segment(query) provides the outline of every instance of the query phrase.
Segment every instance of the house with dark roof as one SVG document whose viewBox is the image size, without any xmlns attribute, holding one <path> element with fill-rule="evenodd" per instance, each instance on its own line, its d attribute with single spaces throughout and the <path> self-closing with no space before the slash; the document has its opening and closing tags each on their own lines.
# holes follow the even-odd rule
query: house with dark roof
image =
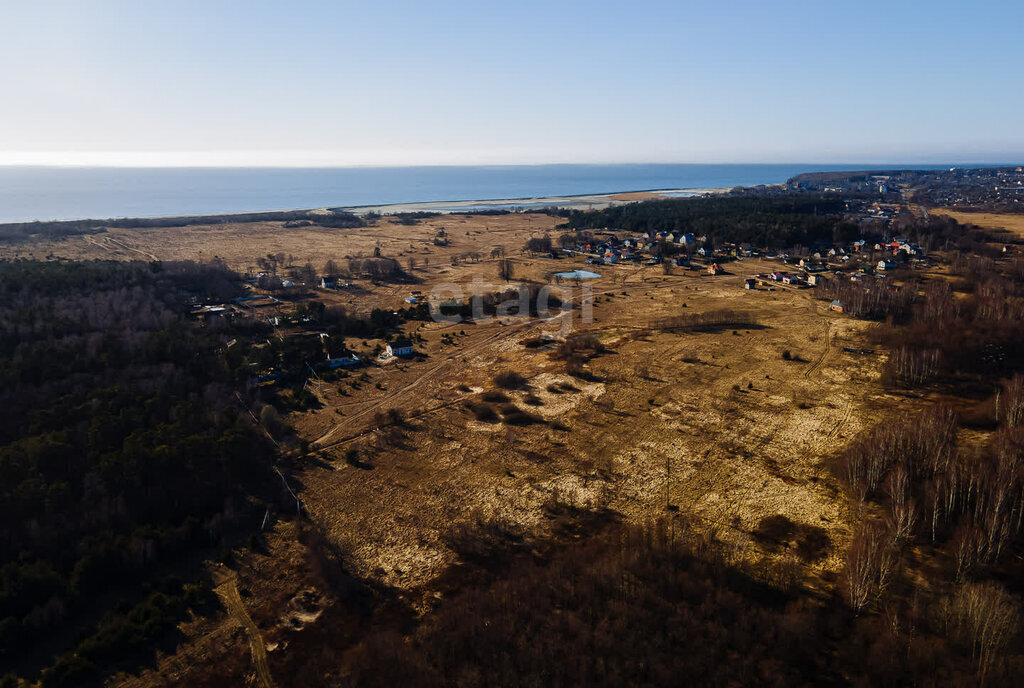
<svg viewBox="0 0 1024 688">
<path fill-rule="evenodd" d="M 412 340 L 402 338 L 394 340 L 386 345 L 386 351 L 388 355 L 399 357 L 412 355 L 414 352 Z"/>
</svg>

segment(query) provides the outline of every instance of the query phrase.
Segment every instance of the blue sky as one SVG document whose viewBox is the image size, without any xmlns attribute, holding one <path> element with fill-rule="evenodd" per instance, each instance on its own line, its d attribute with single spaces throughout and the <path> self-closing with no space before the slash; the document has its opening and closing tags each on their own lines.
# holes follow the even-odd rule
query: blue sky
<svg viewBox="0 0 1024 688">
<path fill-rule="evenodd" d="M 1023 2 L 670 2 L 362 2 L 306 0 L 174 0 L 0 0 L 0 164 L 295 165 L 617 162 L 995 162 L 1024 159 L 1024 74 L 1022 70 Z"/>
</svg>

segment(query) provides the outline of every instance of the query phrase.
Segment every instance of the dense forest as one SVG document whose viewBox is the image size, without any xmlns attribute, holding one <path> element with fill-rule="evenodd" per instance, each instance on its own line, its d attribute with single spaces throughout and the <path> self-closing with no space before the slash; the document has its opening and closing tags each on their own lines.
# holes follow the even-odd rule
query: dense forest
<svg viewBox="0 0 1024 688">
<path fill-rule="evenodd" d="M 254 514 L 252 500 L 268 477 L 273 453 L 249 422 L 236 396 L 247 374 L 225 344 L 230 333 L 198 325 L 186 317 L 193 302 L 228 299 L 241 291 L 238 277 L 221 266 L 186 263 L 70 263 L 0 262 L 0 458 L 0 677 L 10 670 L 27 677 L 41 676 L 43 685 L 92 685 L 112 667 L 130 665 L 172 631 L 187 609 L 210 604 L 210 585 L 200 577 L 199 559 L 218 555 L 235 535 L 258 527 L 263 509 Z"/>
<path fill-rule="evenodd" d="M 648 201 L 610 207 L 602 210 L 572 211 L 567 214 L 568 224 L 572 229 L 608 228 L 638 232 L 664 231 L 692 233 L 697 236 L 707 236 L 716 245 L 720 242 L 746 243 L 769 248 L 783 248 L 798 245 L 811 246 L 816 244 L 860 239 L 861 231 L 857 224 L 844 219 L 845 201 L 834 197 L 795 194 L 782 196 L 752 196 L 736 197 L 724 196 Z"/>
</svg>

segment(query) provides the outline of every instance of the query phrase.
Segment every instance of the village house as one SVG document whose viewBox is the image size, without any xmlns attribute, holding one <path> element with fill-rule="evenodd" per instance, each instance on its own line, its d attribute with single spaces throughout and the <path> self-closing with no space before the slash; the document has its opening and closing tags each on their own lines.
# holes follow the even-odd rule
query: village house
<svg viewBox="0 0 1024 688">
<path fill-rule="evenodd" d="M 755 278 L 746 278 L 744 281 L 744 289 L 749 290 L 755 290 L 757 282 Z"/>
<path fill-rule="evenodd" d="M 413 344 L 411 340 L 403 338 L 389 343 L 386 346 L 386 351 L 389 356 L 400 357 L 413 355 Z"/>
<path fill-rule="evenodd" d="M 332 370 L 341 367 L 353 367 L 360 364 L 360 359 L 353 354 L 338 356 L 334 356 L 328 352 L 324 367 Z"/>
<path fill-rule="evenodd" d="M 724 269 L 717 263 L 713 263 L 707 267 L 707 273 L 713 275 L 718 275 L 723 273 Z"/>
<path fill-rule="evenodd" d="M 844 311 L 844 307 L 841 301 L 837 300 L 833 300 L 830 304 L 829 309 L 834 312 L 843 313 Z"/>
<path fill-rule="evenodd" d="M 896 268 L 898 266 L 895 262 L 887 260 L 880 260 L 877 265 L 877 269 L 881 271 L 891 270 Z"/>
</svg>

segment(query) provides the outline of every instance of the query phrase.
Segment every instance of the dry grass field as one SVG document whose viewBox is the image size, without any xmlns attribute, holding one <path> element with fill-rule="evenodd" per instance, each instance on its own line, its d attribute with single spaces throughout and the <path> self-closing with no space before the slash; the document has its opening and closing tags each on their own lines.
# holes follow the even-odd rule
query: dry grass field
<svg viewBox="0 0 1024 688">
<path fill-rule="evenodd" d="M 1024 214 L 971 212 L 956 211 L 943 208 L 928 210 L 933 214 L 948 216 L 963 224 L 973 224 L 984 228 L 1004 230 L 1018 237 L 1024 237 Z"/>
<path fill-rule="evenodd" d="M 598 266 L 601 277 L 592 281 L 593 321 L 572 312 L 572 334 L 594 334 L 606 349 L 586 362 L 586 377 L 571 376 L 554 353 L 557 342 L 527 348 L 526 341 L 557 336 L 561 321 L 507 319 L 480 323 L 410 323 L 406 333 L 420 336 L 418 359 L 374 363 L 339 382 L 310 384 L 323 406 L 286 419 L 313 446 L 314 458 L 298 476 L 307 512 L 344 554 L 347 569 L 368 583 L 396 590 L 416 608 L 428 608 L 446 571 L 458 558 L 452 546 L 459 530 L 497 524 L 505 530 L 539 538 L 566 528 L 566 512 L 642 523 L 669 513 L 681 527 L 704 530 L 731 545 L 738 561 L 794 557 L 795 546 L 766 543 L 754 534 L 762 519 L 781 514 L 801 526 L 827 532 L 828 542 L 807 563 L 811 587 L 834 587 L 850 530 L 850 514 L 825 461 L 861 429 L 907 401 L 887 395 L 878 381 L 883 356 L 849 354 L 843 346 L 860 346 L 868 324 L 831 312 L 808 291 L 786 288 L 743 290 L 743 276 L 778 268 L 777 264 L 750 259 L 730 263 L 728 274 L 718 276 L 677 268 L 668 276 L 660 266 Z M 318 291 L 313 297 L 358 311 L 401 306 L 411 289 L 427 292 L 440 283 L 503 285 L 490 251 L 500 245 L 513 260 L 516 280 L 545 281 L 551 273 L 583 266 L 582 259 L 532 258 L 519 251 L 527 239 L 552 230 L 559 219 L 539 213 L 496 216 L 448 215 L 407 226 L 386 219 L 364 229 L 285 228 L 278 223 L 109 231 L 99 235 L 4 248 L 18 256 L 165 260 L 222 258 L 235 270 L 252 271 L 261 255 L 283 253 L 296 265 L 374 254 L 415 261 L 415 285 L 375 285 L 360 280 L 353 290 Z M 294 613 L 299 595 L 315 596 L 292 522 L 282 520 L 269 535 L 265 552 L 242 552 L 238 584 L 275 665 L 275 651 L 297 641 L 296 625 L 315 624 L 316 612 Z M 147 685 L 209 677 L 247 665 L 249 641 L 243 621 L 229 616 L 186 626 L 187 642 L 141 677 L 122 677 L 125 685 Z M 724 309 L 751 312 L 758 324 L 698 332 L 662 330 L 658 319 Z M 495 409 L 511 403 L 537 420 L 523 425 L 478 420 L 466 405 L 475 402 Z M 399 408 L 408 420 L 399 428 L 375 429 L 375 413 Z M 527 379 L 522 389 L 496 390 L 493 378 L 500 371 L 514 371 Z M 230 648 L 218 669 L 197 658 L 215 656 L 213 646 Z M 378 341 L 348 342 L 365 357 Z M 431 240 L 443 226 L 451 244 L 437 247 Z M 482 401 L 482 394 L 499 391 L 508 401 Z M 349 449 L 358 450 L 358 463 L 344 460 Z"/>
<path fill-rule="evenodd" d="M 847 534 L 844 506 L 823 461 L 864 425 L 883 413 L 888 403 L 877 383 L 878 357 L 843 354 L 843 345 L 859 343 L 864 324 L 829 313 L 806 292 L 785 290 L 746 292 L 740 276 L 665 276 L 652 269 L 602 267 L 603 276 L 595 285 L 594 321 L 576 330 L 597 335 L 608 350 L 588 363 L 591 380 L 572 379 L 546 349 L 522 346 L 542 333 L 545 325 L 529 322 L 420 326 L 426 360 L 370 370 L 369 379 L 384 389 L 342 398 L 331 385 L 320 386 L 323 408 L 291 418 L 300 433 L 320 446 L 327 461 L 305 473 L 305 498 L 312 514 L 343 544 L 359 574 L 406 589 L 426 586 L 454 558 L 444 539 L 452 525 L 482 518 L 509 524 L 529 532 L 550 528 L 549 507 L 553 499 L 642 521 L 666 513 L 666 471 L 669 504 L 694 527 L 714 529 L 743 556 L 756 554 L 752 532 L 762 518 L 782 513 L 796 523 L 827 529 L 839 552 Z M 519 407 L 565 428 L 557 431 L 542 423 L 519 427 L 477 421 L 462 405 L 495 388 L 492 377 L 505 369 L 527 377 L 527 388 L 503 393 Z M 665 313 L 699 312 L 725 308 L 756 312 L 759 327 L 697 333 L 662 332 L 647 325 Z M 413 417 L 399 438 L 369 431 L 373 412 L 396 407 Z M 351 467 L 339 458 L 353 444 L 374 457 L 370 470 Z M 824 556 L 816 568 L 829 576 L 838 569 L 839 560 Z M 444 331 L 455 333 L 456 346 L 439 343 Z M 749 261 L 735 264 L 756 272 L 767 267 Z M 788 349 L 796 360 L 782 359 Z"/>
<path fill-rule="evenodd" d="M 449 215 L 428 218 L 415 225 L 402 225 L 386 217 L 370 227 L 355 229 L 334 229 L 311 226 L 288 228 L 281 222 L 200 225 L 172 228 L 109 228 L 99 234 L 71 237 L 63 240 L 6 245 L 2 249 L 8 257 L 63 258 L 78 260 L 101 259 L 136 260 L 208 260 L 216 257 L 224 260 L 231 269 L 244 272 L 256 270 L 256 259 L 271 254 L 283 253 L 295 264 L 312 263 L 319 271 L 327 260 L 339 261 L 349 256 L 371 256 L 379 245 L 382 254 L 400 260 L 404 267 L 411 256 L 419 264 L 447 263 L 450 255 L 489 251 L 497 245 L 518 252 L 526 236 L 551 229 L 560 220 L 543 214 L 481 216 Z M 441 227 L 447 231 L 449 247 L 432 246 L 431 239 Z"/>
</svg>

